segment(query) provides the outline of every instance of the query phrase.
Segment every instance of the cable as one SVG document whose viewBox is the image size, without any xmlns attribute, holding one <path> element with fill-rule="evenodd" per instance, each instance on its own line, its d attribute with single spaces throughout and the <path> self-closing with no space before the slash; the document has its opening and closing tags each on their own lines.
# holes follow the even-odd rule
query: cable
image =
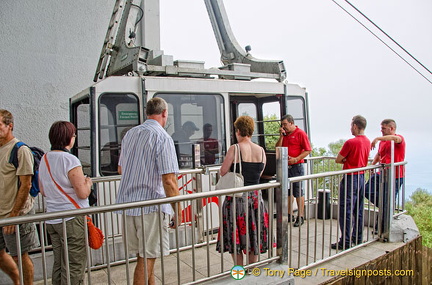
<svg viewBox="0 0 432 285">
<path fill-rule="evenodd" d="M 410 53 L 397 42 L 383 30 L 371 20 L 363 13 L 357 8 L 347 0 L 344 1 L 346 2 L 352 7 L 365 18 L 377 28 L 392 41 L 404 51 L 413 59 L 425 69 L 430 73 L 432 74 L 432 72 L 425 66 L 419 61 Z"/>
<path fill-rule="evenodd" d="M 361 22 L 353 15 L 338 3 L 334 0 L 332 0 L 332 1 L 349 15 L 356 21 L 366 29 L 380 41 L 392 51 L 406 63 L 412 68 L 420 75 L 431 84 L 432 84 L 432 81 L 429 79 L 424 75 L 416 68 L 405 59 L 396 51 L 386 43 L 377 35 L 371 30 L 367 27 Z M 427 68 L 424 69 L 428 70 L 430 72 Z"/>
<path fill-rule="evenodd" d="M 140 18 L 136 21 L 135 26 L 135 28 L 142 19 L 144 15 L 144 11 L 143 10 L 139 5 L 133 4 L 131 5 L 135 7 L 136 7 L 140 10 L 141 14 Z"/>
<path fill-rule="evenodd" d="M 131 6 L 139 9 L 141 13 L 140 17 L 136 20 L 134 27 L 134 30 L 130 30 L 129 32 L 129 36 L 128 36 L 130 40 L 128 44 L 128 46 L 130 46 L 134 45 L 134 42 L 136 38 L 136 31 L 138 24 L 142 19 L 144 15 L 144 12 L 142 8 L 138 5 L 132 3 Z"/>
</svg>

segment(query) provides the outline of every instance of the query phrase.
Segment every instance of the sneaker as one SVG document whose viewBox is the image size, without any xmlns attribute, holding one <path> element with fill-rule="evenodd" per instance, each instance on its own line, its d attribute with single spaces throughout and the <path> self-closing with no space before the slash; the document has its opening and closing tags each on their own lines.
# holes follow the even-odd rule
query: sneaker
<svg viewBox="0 0 432 285">
<path fill-rule="evenodd" d="M 345 248 L 344 245 L 342 243 L 338 242 L 337 243 L 333 243 L 331 246 L 332 249 L 336 249 L 341 250 L 347 249 L 351 246 L 348 245 L 345 245 Z"/>
<path fill-rule="evenodd" d="M 294 224 L 294 227 L 298 227 L 304 224 L 304 219 L 305 218 L 301 217 L 298 216 Z"/>
<path fill-rule="evenodd" d="M 295 220 L 294 216 L 293 216 L 290 214 L 288 214 L 288 223 L 294 222 Z"/>
</svg>

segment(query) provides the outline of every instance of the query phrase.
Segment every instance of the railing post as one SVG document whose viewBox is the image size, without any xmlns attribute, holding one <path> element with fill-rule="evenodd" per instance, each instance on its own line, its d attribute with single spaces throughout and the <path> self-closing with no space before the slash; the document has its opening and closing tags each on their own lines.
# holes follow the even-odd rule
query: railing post
<svg viewBox="0 0 432 285">
<path fill-rule="evenodd" d="M 387 180 L 387 191 L 384 192 L 388 195 L 383 199 L 387 199 L 383 202 L 387 201 L 387 207 L 384 208 L 385 213 L 384 214 L 385 217 L 384 222 L 384 233 L 383 237 L 388 240 L 392 239 L 391 238 L 391 224 L 393 217 L 394 208 L 395 200 L 395 176 L 394 153 L 394 141 L 391 141 L 391 157 L 390 164 L 387 171 L 388 174 L 386 178 Z"/>
<path fill-rule="evenodd" d="M 290 185 L 288 175 L 288 148 L 284 147 L 277 147 L 276 150 L 277 179 L 281 184 L 280 188 L 275 190 L 276 202 L 277 224 L 277 254 L 280 256 L 279 263 L 284 264 L 288 264 L 288 190 Z"/>
<path fill-rule="evenodd" d="M 197 168 L 201 166 L 200 148 L 200 144 L 193 144 L 192 147 L 192 168 Z"/>
<path fill-rule="evenodd" d="M 203 242 L 204 240 L 204 225 L 203 206 L 202 199 L 198 199 L 194 201 L 190 201 L 191 205 L 195 203 L 196 207 L 195 205 L 196 212 L 192 211 L 192 217 L 191 215 L 192 222 L 196 222 L 197 237 L 197 241 L 199 242 Z M 202 193 L 203 191 L 203 182 L 202 175 L 209 175 L 209 178 L 208 189 L 211 190 L 211 185 L 212 175 L 208 170 L 208 168 L 204 167 L 203 172 L 199 174 L 192 174 L 196 177 L 194 187 L 195 188 L 197 193 Z M 194 207 L 195 206 L 191 206 L 191 209 L 194 209 Z M 195 231 L 193 231 L 193 235 L 195 236 Z"/>
</svg>

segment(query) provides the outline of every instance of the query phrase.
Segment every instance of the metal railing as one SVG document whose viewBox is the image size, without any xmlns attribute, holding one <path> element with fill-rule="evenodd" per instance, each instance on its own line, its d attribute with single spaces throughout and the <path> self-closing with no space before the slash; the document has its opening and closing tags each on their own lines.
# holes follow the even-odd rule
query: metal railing
<svg viewBox="0 0 432 285">
<path fill-rule="evenodd" d="M 296 182 L 303 182 L 306 188 L 305 215 L 305 225 L 296 228 L 289 224 L 289 255 L 288 264 L 290 268 L 307 268 L 349 251 L 354 247 L 360 246 L 376 240 L 388 241 L 390 232 L 390 223 L 384 224 L 386 217 L 393 217 L 406 213 L 403 202 L 405 189 L 404 184 L 399 185 L 400 190 L 390 180 L 389 172 L 397 172 L 400 167 L 404 167 L 407 162 L 400 162 L 393 165 L 382 165 L 372 166 L 356 169 L 333 171 L 306 175 L 301 177 L 293 177 L 289 179 L 291 185 Z M 341 194 L 345 197 L 354 191 L 354 187 L 346 187 L 346 180 L 355 176 L 358 171 L 364 171 L 365 181 L 365 188 L 356 192 L 358 199 L 344 204 L 352 203 L 352 207 L 358 206 L 363 216 L 362 226 L 364 225 L 361 242 L 352 242 L 341 248 L 331 249 L 332 245 L 344 237 L 343 233 L 348 226 L 345 222 L 347 215 L 347 207 L 340 207 Z M 380 179 L 375 181 L 376 198 L 380 203 L 370 200 L 368 194 L 372 188 L 369 182 L 371 174 L 381 173 Z M 353 227 L 350 233 L 354 232 L 354 226 L 358 226 L 361 221 L 358 215 L 353 215 Z M 321 164 L 326 160 L 334 160 L 334 158 L 313 158 Z M 340 193 L 341 182 L 345 177 L 345 193 Z M 386 206 L 382 201 L 389 201 Z M 393 209 L 388 205 L 394 205 Z"/>
<path fill-rule="evenodd" d="M 379 196 L 382 202 L 384 193 L 398 200 L 389 204 L 396 206 L 387 208 L 390 217 L 404 212 L 404 203 L 399 203 L 404 197 L 404 186 L 401 187 L 399 195 L 396 195 L 395 185 L 390 180 L 397 167 L 402 167 L 406 162 L 348 170 L 328 171 L 325 166 L 320 173 L 310 173 L 318 168 L 314 165 L 307 165 L 309 175 L 287 178 L 287 148 L 279 148 L 277 154 L 277 171 L 278 181 L 232 189 L 213 190 L 218 178 L 218 167 L 182 171 L 179 175 L 179 189 L 182 195 L 176 197 L 122 204 L 115 204 L 120 176 L 94 178 L 100 206 L 54 213 L 41 213 L 30 216 L 9 218 L 0 220 L 0 226 L 15 225 L 17 231 L 20 224 L 32 222 L 38 224 L 41 247 L 32 252 L 32 258 L 42 260 L 36 263 L 41 273 L 37 279 L 44 280 L 45 284 L 50 277 L 49 270 L 46 265 L 52 255 L 49 239 L 45 229 L 46 221 L 56 218 L 63 219 L 91 215 L 94 221 L 104 232 L 106 239 L 102 248 L 98 250 L 90 250 L 87 246 L 87 283 L 91 284 L 94 270 L 105 269 L 107 284 L 114 279 L 112 271 L 116 269 L 116 277 L 122 270 L 128 285 L 132 279 L 129 273 L 130 263 L 135 261 L 136 257 L 126 254 L 129 250 L 126 240 L 124 226 L 124 215 L 115 213 L 123 213 L 128 209 L 179 202 L 183 209 L 183 224 L 174 230 L 170 230 L 170 252 L 175 254 L 174 261 L 167 257 L 160 257 L 160 277 L 162 284 L 174 281 L 166 279 L 166 271 L 175 271 L 175 278 L 178 283 L 193 283 L 206 281 L 228 275 L 234 262 L 225 259 L 226 254 L 216 253 L 214 246 L 217 241 L 218 230 L 223 218 L 221 205 L 226 195 L 256 191 L 268 191 L 266 203 L 269 214 L 269 249 L 267 253 L 259 255 L 258 262 L 245 266 L 252 267 L 278 261 L 292 268 L 304 268 L 312 266 L 349 251 L 331 248 L 331 244 L 337 242 L 346 228 L 339 230 L 340 221 L 346 217 L 338 214 L 339 185 L 342 178 L 350 176 L 359 171 L 365 171 L 367 180 L 372 172 L 386 173 L 375 184 L 380 189 Z M 351 246 L 359 246 L 378 239 L 388 239 L 390 224 L 383 221 L 384 216 L 379 206 L 365 200 L 366 193 L 359 193 L 359 198 L 366 201 L 363 209 L 365 235 L 361 243 Z M 305 224 L 296 228 L 288 221 L 287 204 L 288 191 L 295 182 L 303 182 L 306 192 L 305 215 Z M 310 159 L 311 163 L 317 162 L 331 167 L 330 161 L 334 158 L 323 157 Z M 181 268 L 188 256 L 190 269 L 187 273 Z M 43 209 L 45 201 L 39 196 L 39 209 Z M 198 264 L 196 260 L 205 261 L 205 268 Z M 377 224 L 381 226 L 376 234 L 374 228 Z M 20 244 L 19 235 L 16 242 Z M 387 187 L 388 193 L 382 190 Z"/>
</svg>

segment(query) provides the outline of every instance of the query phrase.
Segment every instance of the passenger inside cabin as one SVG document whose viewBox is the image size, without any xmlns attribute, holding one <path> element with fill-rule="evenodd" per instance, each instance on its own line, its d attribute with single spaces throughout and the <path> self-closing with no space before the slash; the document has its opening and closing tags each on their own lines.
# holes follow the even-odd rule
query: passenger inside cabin
<svg viewBox="0 0 432 285">
<path fill-rule="evenodd" d="M 182 126 L 181 130 L 177 132 L 173 133 L 172 138 L 173 139 L 178 151 L 178 156 L 187 156 L 191 157 L 192 155 L 192 143 L 190 139 L 190 137 L 194 135 L 196 131 L 199 131 L 199 127 L 198 129 L 195 124 L 191 121 L 186 121 Z"/>
<path fill-rule="evenodd" d="M 202 155 L 201 156 L 201 163 L 204 165 L 216 164 L 216 155 L 219 151 L 219 143 L 217 139 L 213 138 L 210 137 L 213 131 L 213 127 L 210 123 L 206 123 L 203 127 L 203 139 L 199 140 Z"/>
</svg>

